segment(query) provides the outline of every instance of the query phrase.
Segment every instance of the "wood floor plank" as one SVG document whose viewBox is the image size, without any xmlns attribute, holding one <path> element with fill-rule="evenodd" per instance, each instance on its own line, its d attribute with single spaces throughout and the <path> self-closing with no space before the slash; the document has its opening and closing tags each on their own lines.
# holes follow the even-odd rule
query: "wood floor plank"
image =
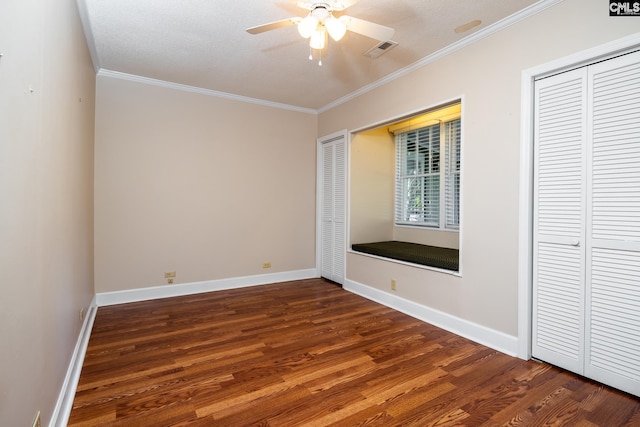
<svg viewBox="0 0 640 427">
<path fill-rule="evenodd" d="M 542 363 L 516 359 L 350 293 L 323 279 L 310 279 L 99 308 L 89 342 L 68 426 L 287 426 L 517 426 L 548 425 L 579 426 L 640 426 L 640 399 Z"/>
</svg>

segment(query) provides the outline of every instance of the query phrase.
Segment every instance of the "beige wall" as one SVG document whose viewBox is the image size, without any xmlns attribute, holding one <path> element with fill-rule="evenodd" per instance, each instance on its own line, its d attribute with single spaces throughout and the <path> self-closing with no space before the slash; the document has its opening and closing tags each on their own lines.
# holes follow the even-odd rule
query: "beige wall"
<svg viewBox="0 0 640 427">
<path fill-rule="evenodd" d="M 394 202 L 394 178 L 395 160 L 394 141 L 386 129 L 381 128 L 353 135 L 350 142 L 350 187 L 351 191 L 350 200 L 350 243 L 362 243 L 389 240 L 393 240 Z"/>
<path fill-rule="evenodd" d="M 163 272 L 177 271 L 176 283 L 187 283 L 315 268 L 315 191 L 316 115 L 279 109 L 99 75 L 97 86 L 96 127 L 95 204 L 96 293 L 165 285 Z M 271 261 L 272 269 L 262 269 L 262 262 Z"/>
<path fill-rule="evenodd" d="M 609 18 L 606 6 L 598 1 L 566 0 L 553 7 L 425 66 L 405 76 L 321 114 L 318 123 L 320 136 L 342 129 L 360 129 L 461 97 L 463 108 L 463 173 L 461 255 L 461 277 L 376 260 L 352 253 L 347 255 L 347 279 L 387 291 L 392 278 L 397 280 L 398 288 L 396 295 L 513 336 L 517 335 L 518 227 L 518 210 L 521 74 L 523 70 L 637 32 L 639 20 L 632 18 Z"/>
<path fill-rule="evenodd" d="M 4 54 L 0 62 L 0 265 L 2 279 L 0 305 L 0 426 L 30 426 L 38 409 L 42 412 L 43 425 L 49 422 L 81 328 L 80 311 L 89 307 L 93 294 L 93 140 L 95 78 L 74 0 L 22 0 L 0 2 L 0 52 Z"/>
</svg>

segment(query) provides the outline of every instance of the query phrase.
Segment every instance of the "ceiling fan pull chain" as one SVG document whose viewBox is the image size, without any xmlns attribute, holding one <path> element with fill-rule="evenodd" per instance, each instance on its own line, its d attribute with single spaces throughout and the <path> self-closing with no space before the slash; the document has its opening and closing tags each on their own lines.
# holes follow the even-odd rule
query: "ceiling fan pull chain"
<svg viewBox="0 0 640 427">
<path fill-rule="evenodd" d="M 322 55 L 324 51 L 325 50 L 317 50 L 318 54 L 318 65 L 321 66 L 322 66 Z M 308 59 L 311 61 L 312 60 L 314 60 L 314 49 L 310 47 L 309 50 L 309 55 Z"/>
</svg>

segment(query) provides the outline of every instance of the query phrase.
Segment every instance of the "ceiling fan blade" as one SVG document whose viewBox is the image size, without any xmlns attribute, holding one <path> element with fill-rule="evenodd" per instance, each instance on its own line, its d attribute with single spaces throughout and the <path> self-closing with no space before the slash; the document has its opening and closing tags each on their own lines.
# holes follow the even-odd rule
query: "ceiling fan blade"
<svg viewBox="0 0 640 427">
<path fill-rule="evenodd" d="M 314 3 L 311 1 L 297 1 L 297 6 L 306 10 L 313 10 L 314 7 Z"/>
<path fill-rule="evenodd" d="M 344 10 L 352 6 L 353 4 L 357 3 L 358 0 L 337 0 L 333 2 L 332 1 L 333 5 L 332 10 L 335 11 L 339 12 Z"/>
<path fill-rule="evenodd" d="M 276 21 L 254 27 L 248 28 L 246 31 L 251 34 L 258 34 L 280 28 L 297 24 L 302 20 L 298 17 L 289 18 L 282 20 Z"/>
<path fill-rule="evenodd" d="M 379 24 L 344 15 L 339 18 L 346 26 L 348 30 L 380 41 L 387 41 L 391 39 L 395 31 L 394 29 Z"/>
</svg>

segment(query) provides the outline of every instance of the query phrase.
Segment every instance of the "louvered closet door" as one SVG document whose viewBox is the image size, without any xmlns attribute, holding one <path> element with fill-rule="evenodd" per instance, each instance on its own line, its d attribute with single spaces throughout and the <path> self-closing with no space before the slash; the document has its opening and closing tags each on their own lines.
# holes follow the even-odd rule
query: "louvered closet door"
<svg viewBox="0 0 640 427">
<path fill-rule="evenodd" d="M 333 136 L 321 141 L 322 170 L 321 197 L 321 276 L 342 284 L 344 279 L 346 247 L 346 132 L 337 136 Z"/>
<path fill-rule="evenodd" d="M 587 335 L 585 375 L 636 395 L 640 395 L 640 53 L 636 52 L 589 67 L 590 130 L 591 140 L 589 156 L 590 176 L 588 194 L 588 215 L 587 230 L 590 240 L 587 249 L 587 314 L 586 331 Z"/>
<path fill-rule="evenodd" d="M 536 81 L 534 176 L 534 267 L 532 352 L 533 356 L 575 372 L 582 372 L 584 364 L 584 304 L 585 298 L 584 203 L 585 187 L 584 183 L 585 163 L 583 147 L 586 139 L 586 70 L 582 69 Z"/>
<path fill-rule="evenodd" d="M 533 332 L 532 355 L 538 358 L 628 392 L 640 396 L 640 53 L 636 52 L 537 81 L 535 113 L 534 245 Z"/>
</svg>

